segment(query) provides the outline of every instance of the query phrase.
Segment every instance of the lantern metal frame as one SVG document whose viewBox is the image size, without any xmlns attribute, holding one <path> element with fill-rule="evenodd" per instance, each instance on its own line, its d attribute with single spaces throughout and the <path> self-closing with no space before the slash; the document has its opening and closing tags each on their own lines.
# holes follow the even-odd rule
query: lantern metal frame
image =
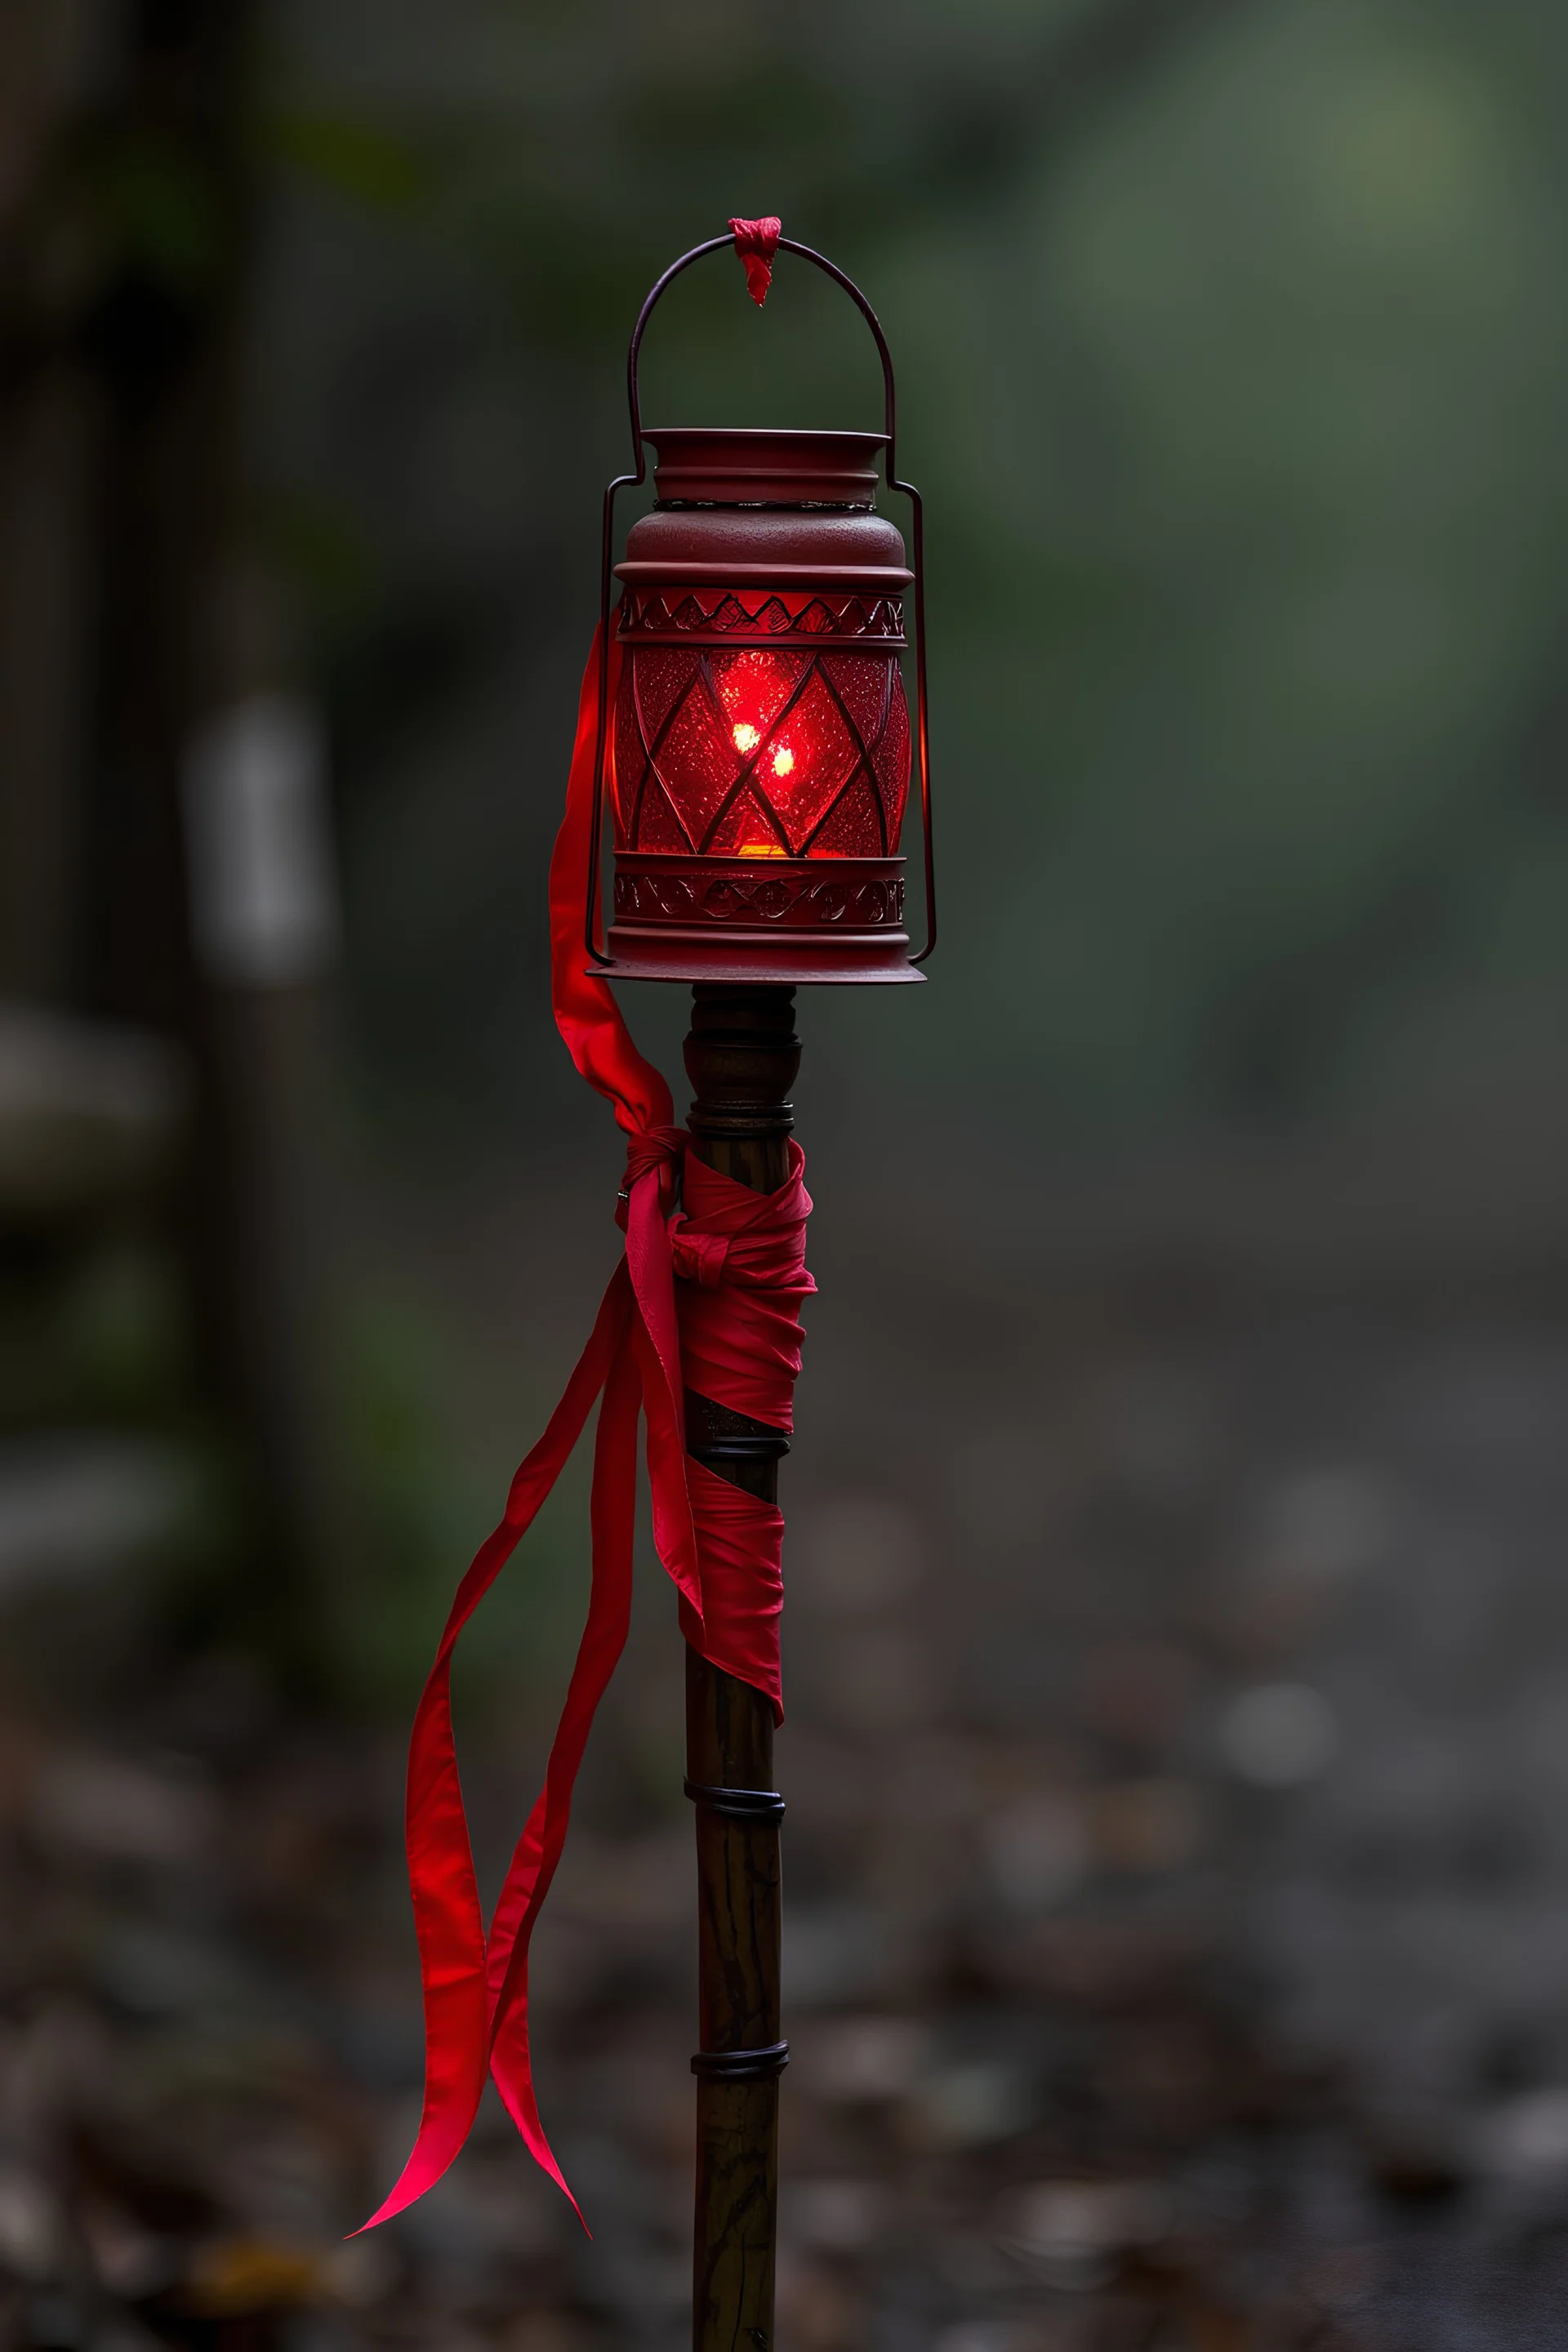
<svg viewBox="0 0 1568 2352">
<path fill-rule="evenodd" d="M 630 339 L 627 361 L 628 404 L 635 471 L 615 478 L 605 488 L 603 510 L 600 627 L 594 784 L 584 923 L 584 946 L 595 968 L 615 969 L 615 962 L 597 938 L 608 740 L 608 688 L 615 501 L 619 490 L 641 487 L 648 477 L 637 380 L 640 347 L 652 313 L 671 283 L 691 265 L 712 252 L 734 250 L 732 236 L 706 239 L 676 260 L 653 285 L 643 302 Z M 922 499 L 916 486 L 898 477 L 896 458 L 896 385 L 892 361 L 880 322 L 862 290 L 830 259 L 803 243 L 780 236 L 776 249 L 813 264 L 850 296 L 866 320 L 878 351 L 883 373 L 887 488 L 910 500 L 915 625 L 916 713 L 926 926 L 925 943 L 908 959 L 911 967 L 922 965 L 932 953 L 938 938 L 928 728 Z"/>
</svg>

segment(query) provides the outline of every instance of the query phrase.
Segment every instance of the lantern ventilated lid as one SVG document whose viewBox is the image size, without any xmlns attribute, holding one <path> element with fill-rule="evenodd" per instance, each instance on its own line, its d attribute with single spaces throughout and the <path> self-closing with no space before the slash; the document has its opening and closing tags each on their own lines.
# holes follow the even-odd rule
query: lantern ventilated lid
<svg viewBox="0 0 1568 2352">
<path fill-rule="evenodd" d="M 879 484 L 877 455 L 889 445 L 887 434 L 801 429 L 674 427 L 642 430 L 657 454 L 654 479 L 658 503 L 871 509 Z"/>
</svg>

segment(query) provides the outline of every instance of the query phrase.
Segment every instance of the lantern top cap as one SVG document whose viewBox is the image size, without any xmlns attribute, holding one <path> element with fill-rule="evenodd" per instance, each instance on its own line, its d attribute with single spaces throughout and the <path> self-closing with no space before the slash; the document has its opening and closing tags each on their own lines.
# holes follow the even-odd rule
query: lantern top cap
<svg viewBox="0 0 1568 2352">
<path fill-rule="evenodd" d="M 654 478 L 658 503 L 798 507 L 817 506 L 870 509 L 879 486 L 877 454 L 889 444 L 885 433 L 800 429 L 683 427 L 642 428 L 642 436 L 658 453 Z"/>
</svg>

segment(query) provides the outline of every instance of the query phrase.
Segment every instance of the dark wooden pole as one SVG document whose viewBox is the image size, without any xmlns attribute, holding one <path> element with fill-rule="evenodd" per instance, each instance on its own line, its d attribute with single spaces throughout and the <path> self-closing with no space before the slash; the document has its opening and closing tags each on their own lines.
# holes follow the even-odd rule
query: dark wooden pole
<svg viewBox="0 0 1568 2352">
<path fill-rule="evenodd" d="M 779 1826 L 784 1805 L 773 1788 L 773 1714 L 765 1696 L 687 1651 L 687 1789 L 697 1808 L 700 2049 L 692 2063 L 698 2079 L 693 2330 L 694 2352 L 773 2352 L 776 2220 L 778 2077 L 788 2056 L 780 2031 L 779 1975 L 781 1906 Z M 794 1123 L 788 1091 L 799 1068 L 800 1045 L 793 1031 L 793 989 L 773 985 L 705 983 L 697 985 L 684 1062 L 696 1094 L 689 1120 L 696 1151 L 712 1167 L 759 1192 L 775 1191 L 787 1176 L 786 1143 Z M 784 1433 L 687 1391 L 687 1450 L 715 1473 L 762 1499 L 776 1501 L 778 1458 L 789 1449 Z"/>
</svg>

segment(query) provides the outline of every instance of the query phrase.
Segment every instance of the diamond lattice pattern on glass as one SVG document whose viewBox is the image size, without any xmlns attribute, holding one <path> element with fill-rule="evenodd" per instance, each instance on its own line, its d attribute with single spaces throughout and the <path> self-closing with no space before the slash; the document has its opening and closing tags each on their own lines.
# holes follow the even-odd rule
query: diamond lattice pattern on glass
<svg viewBox="0 0 1568 2352">
<path fill-rule="evenodd" d="M 623 667 L 615 735 L 616 843 L 622 849 L 752 856 L 879 856 L 896 853 L 909 782 L 910 732 L 897 657 L 888 654 L 759 647 L 643 646 L 632 648 Z"/>
</svg>

